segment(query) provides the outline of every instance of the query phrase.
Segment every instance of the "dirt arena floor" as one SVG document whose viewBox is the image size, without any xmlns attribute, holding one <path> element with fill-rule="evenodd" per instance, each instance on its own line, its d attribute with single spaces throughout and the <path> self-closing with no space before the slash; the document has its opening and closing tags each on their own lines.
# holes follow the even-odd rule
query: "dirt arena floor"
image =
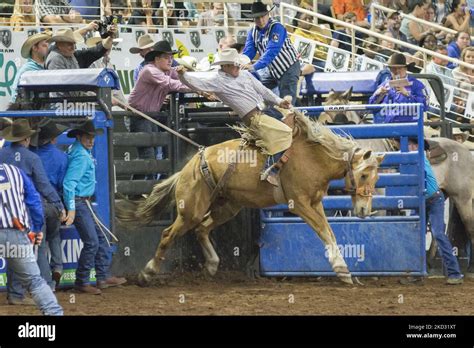
<svg viewBox="0 0 474 348">
<path fill-rule="evenodd" d="M 348 315 L 474 315 L 474 279 L 467 279 L 462 286 L 446 286 L 443 278 L 427 279 L 421 284 L 413 285 L 402 285 L 398 283 L 399 278 L 361 279 L 364 285 L 348 286 L 340 283 L 335 279 L 260 279 L 252 281 L 239 274 L 220 273 L 210 280 L 201 276 L 185 274 L 166 280 L 164 284 L 156 284 L 148 288 L 141 288 L 133 284 L 117 288 L 107 289 L 99 296 L 77 294 L 72 291 L 60 291 L 56 294 L 67 315 Z M 0 315 L 27 315 L 38 314 L 38 310 L 34 307 L 6 305 L 5 294 L 0 296 Z"/>
</svg>

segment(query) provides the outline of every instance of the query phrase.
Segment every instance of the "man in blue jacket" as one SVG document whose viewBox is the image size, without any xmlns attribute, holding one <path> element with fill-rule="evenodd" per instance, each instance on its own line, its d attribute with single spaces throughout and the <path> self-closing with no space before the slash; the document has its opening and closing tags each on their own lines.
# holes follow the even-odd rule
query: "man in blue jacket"
<svg viewBox="0 0 474 348">
<path fill-rule="evenodd" d="M 39 125 L 39 133 L 32 137 L 31 146 L 31 150 L 39 156 L 42 162 L 50 182 L 60 197 L 62 194 L 62 189 L 64 177 L 67 169 L 67 157 L 65 153 L 57 148 L 56 144 L 58 136 L 65 131 L 67 127 L 56 123 L 49 119 L 45 119 Z M 52 278 L 57 288 L 59 285 L 63 269 L 60 230 L 61 220 L 56 208 L 51 204 L 46 202 L 44 203 L 46 239 L 50 250 L 50 265 L 52 272 Z"/>
<path fill-rule="evenodd" d="M 68 211 L 66 221 L 66 225 L 74 224 L 84 244 L 78 263 L 76 274 L 75 289 L 81 293 L 99 295 L 102 289 L 123 284 L 127 281 L 123 278 L 111 277 L 109 272 L 111 264 L 112 254 L 111 248 L 102 228 L 98 226 L 95 220 L 96 215 L 91 206 L 91 201 L 95 191 L 96 182 L 95 175 L 95 161 L 91 154 L 94 144 L 95 136 L 103 134 L 103 129 L 95 129 L 92 121 L 88 120 L 77 127 L 69 131 L 66 136 L 77 139 L 68 151 L 68 167 L 63 184 L 63 190 L 64 202 Z M 93 267 L 96 271 L 97 287 L 90 285 L 90 274 Z"/>
<path fill-rule="evenodd" d="M 243 53 L 252 60 L 258 52 L 260 57 L 255 63 L 246 65 L 245 68 L 252 72 L 260 70 L 267 67 L 272 78 L 277 81 L 280 97 L 291 96 L 294 103 L 296 101 L 297 85 L 301 70 L 297 52 L 290 40 L 286 30 L 283 25 L 275 20 L 270 18 L 269 12 L 273 9 L 261 2 L 255 2 L 252 4 L 250 17 L 254 18 L 255 22 L 255 26 L 249 31 Z M 272 88 L 270 81 L 263 83 L 268 88 Z"/>
<path fill-rule="evenodd" d="M 35 154 L 28 149 L 32 137 L 37 132 L 30 128 L 28 120 L 24 119 L 15 119 L 13 123 L 2 131 L 1 137 L 10 142 L 11 146 L 0 149 L 0 157 L 3 163 L 11 164 L 23 170 L 28 177 L 32 180 L 43 201 L 52 205 L 56 209 L 56 213 L 61 219 L 65 219 L 65 211 L 59 195 L 52 186 L 45 172 L 41 159 Z M 33 304 L 29 301 L 25 301 L 25 290 L 16 278 L 16 274 L 7 265 L 7 295 L 9 304 Z M 51 271 L 47 257 L 47 248 L 46 243 L 41 243 L 38 249 L 38 264 L 40 268 L 42 276 L 50 286 L 54 285 L 52 281 Z"/>
<path fill-rule="evenodd" d="M 400 53 L 394 53 L 390 58 L 387 64 L 391 74 L 391 78 L 383 82 L 369 99 L 369 104 L 396 104 L 407 103 L 409 104 L 418 103 L 422 104 L 422 111 L 426 110 L 427 106 L 427 93 L 424 85 L 417 79 L 407 75 L 407 65 L 405 56 Z M 384 123 L 395 122 L 402 120 L 406 117 L 416 118 L 418 114 L 410 109 L 405 107 L 400 107 L 395 105 L 392 107 L 388 107 L 381 111 L 385 116 Z M 407 86 L 397 86 L 391 87 L 390 83 L 394 80 L 402 81 L 405 80 L 409 81 Z"/>
</svg>

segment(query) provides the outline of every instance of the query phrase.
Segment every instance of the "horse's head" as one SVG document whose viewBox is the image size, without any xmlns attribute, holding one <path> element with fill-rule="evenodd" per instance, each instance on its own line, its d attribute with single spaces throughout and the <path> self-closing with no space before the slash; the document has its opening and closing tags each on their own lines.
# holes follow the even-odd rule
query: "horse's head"
<svg viewBox="0 0 474 348">
<path fill-rule="evenodd" d="M 384 155 L 376 155 L 370 150 L 363 150 L 358 148 L 351 154 L 349 154 L 347 170 L 345 177 L 346 188 L 351 196 L 355 215 L 363 218 L 369 216 L 372 211 L 372 195 L 375 190 L 375 185 L 379 177 L 378 174 L 378 170 L 379 164 L 383 161 Z"/>
<path fill-rule="evenodd" d="M 330 111 L 328 110 L 321 114 L 320 118 L 320 122 L 325 123 L 329 122 L 334 123 L 336 118 L 343 119 L 341 118 L 347 119 L 347 123 L 352 123 L 357 124 L 361 121 L 359 115 L 354 111 Z M 351 105 L 350 101 L 352 94 L 352 87 L 344 92 L 337 92 L 332 89 L 328 95 L 325 102 L 322 102 L 324 106 Z"/>
</svg>

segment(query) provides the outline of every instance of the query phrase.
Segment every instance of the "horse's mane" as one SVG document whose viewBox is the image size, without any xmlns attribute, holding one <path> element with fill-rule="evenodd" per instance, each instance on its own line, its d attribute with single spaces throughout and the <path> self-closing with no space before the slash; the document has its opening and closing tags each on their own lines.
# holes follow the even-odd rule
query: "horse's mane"
<svg viewBox="0 0 474 348">
<path fill-rule="evenodd" d="M 348 154 L 352 152 L 358 145 L 350 136 L 344 137 L 336 134 L 327 127 L 316 121 L 311 120 L 310 118 L 296 111 L 295 121 L 300 129 L 306 136 L 308 141 L 320 144 L 324 148 L 327 155 L 332 158 L 338 160 L 348 160 Z"/>
</svg>

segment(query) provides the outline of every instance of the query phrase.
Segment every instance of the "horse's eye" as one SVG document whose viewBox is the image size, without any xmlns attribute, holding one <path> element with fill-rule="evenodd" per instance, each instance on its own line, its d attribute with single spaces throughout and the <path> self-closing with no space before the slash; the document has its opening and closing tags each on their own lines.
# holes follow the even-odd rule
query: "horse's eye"
<svg viewBox="0 0 474 348">
<path fill-rule="evenodd" d="M 360 179 L 361 178 L 362 181 L 363 179 L 364 181 L 369 177 L 365 174 L 361 175 Z"/>
</svg>

